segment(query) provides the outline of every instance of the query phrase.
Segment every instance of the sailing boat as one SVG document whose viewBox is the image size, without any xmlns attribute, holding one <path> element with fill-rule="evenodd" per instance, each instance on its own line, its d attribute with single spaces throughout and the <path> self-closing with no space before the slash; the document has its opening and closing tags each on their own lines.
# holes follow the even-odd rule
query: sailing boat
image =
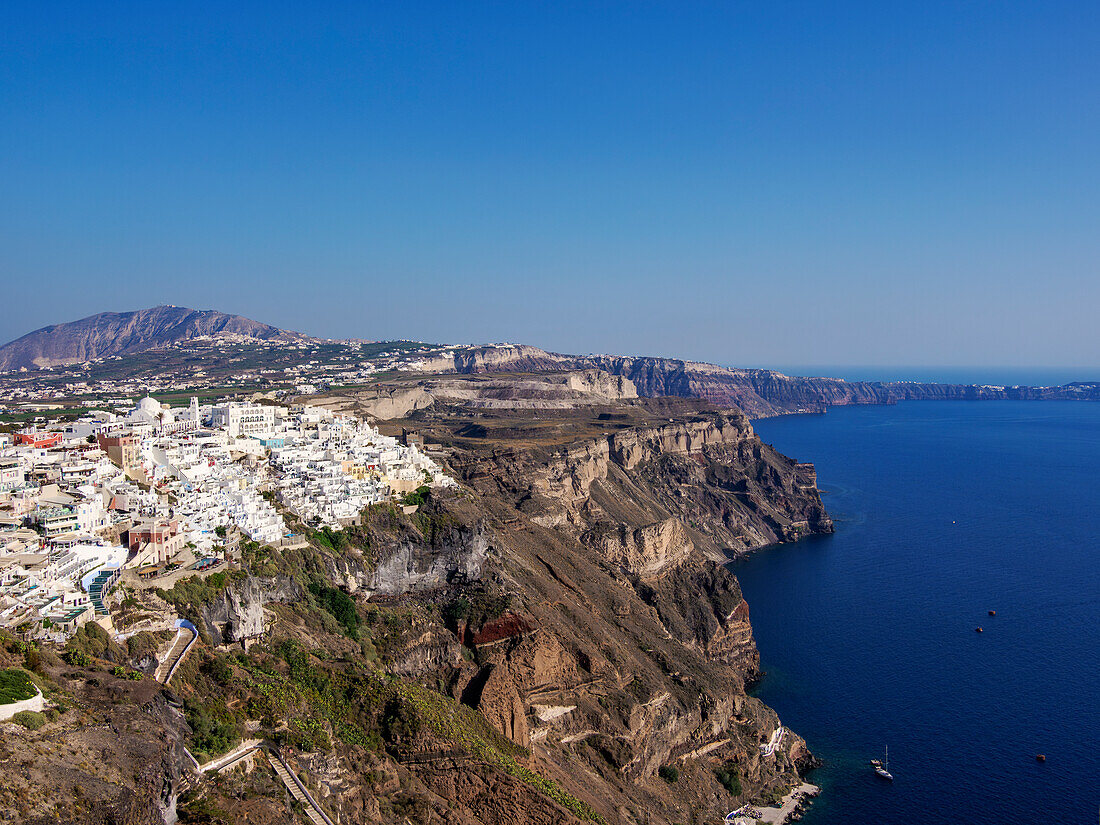
<svg viewBox="0 0 1100 825">
<path fill-rule="evenodd" d="M 888 771 L 888 747 L 887 745 L 883 762 L 876 759 L 870 760 L 870 763 L 878 776 L 891 781 L 893 778 L 892 774 Z"/>
</svg>

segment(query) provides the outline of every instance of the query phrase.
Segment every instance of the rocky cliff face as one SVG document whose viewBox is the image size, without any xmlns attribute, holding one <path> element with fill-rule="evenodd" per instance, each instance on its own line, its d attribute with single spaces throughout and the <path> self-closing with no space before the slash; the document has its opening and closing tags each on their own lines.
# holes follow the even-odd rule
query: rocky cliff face
<svg viewBox="0 0 1100 825">
<path fill-rule="evenodd" d="M 340 557 L 328 557 L 330 576 L 351 592 L 370 596 L 395 596 L 411 593 L 421 593 L 449 585 L 479 580 L 490 551 L 491 535 L 483 522 L 471 526 L 447 524 L 425 543 L 422 536 L 410 531 L 395 536 L 382 534 L 378 540 L 384 543 L 378 561 L 372 561 L 362 554 L 353 552 Z"/>
<path fill-rule="evenodd" d="M 496 486 L 518 477 L 529 481 L 519 506 L 537 523 L 548 527 L 568 525 L 587 532 L 589 545 L 622 548 L 627 557 L 645 559 L 648 566 L 659 565 L 659 558 L 674 557 L 690 543 L 715 561 L 769 544 L 833 529 L 816 490 L 812 465 L 801 465 L 760 443 L 745 416 L 735 412 L 712 412 L 687 421 L 649 428 L 633 428 L 554 451 L 498 455 L 499 470 L 485 474 Z M 542 465 L 538 473 L 522 463 L 534 461 Z M 625 536 L 626 525 L 639 525 Z M 483 487 L 477 475 L 470 481 Z"/>
<path fill-rule="evenodd" d="M 0 723 L 0 759 L 6 767 L 0 771 L 0 819 L 27 824 L 66 823 L 85 825 L 161 825 L 171 818 L 177 796 L 191 768 L 183 744 L 188 729 L 182 714 L 167 703 L 159 685 L 149 680 L 136 683 L 95 672 L 83 673 L 62 665 L 73 676 L 79 676 L 58 696 L 66 710 L 39 731 L 31 731 L 12 723 Z M 52 666 L 49 673 L 55 680 L 62 677 Z"/>
<path fill-rule="evenodd" d="M 439 403 L 481 409 L 503 410 L 574 409 L 578 407 L 600 405 L 638 397 L 638 392 L 629 378 L 595 369 L 582 369 L 557 373 L 534 375 L 492 373 L 488 375 L 461 377 L 437 377 L 416 381 L 398 380 L 360 392 L 310 398 L 311 403 L 373 419 L 386 420 L 401 418 Z"/>
<path fill-rule="evenodd" d="M 73 322 L 44 327 L 0 347 L 0 370 L 55 366 L 87 361 L 114 355 L 130 354 L 201 336 L 232 337 L 288 341 L 297 340 L 304 337 L 238 316 L 210 310 L 199 311 L 177 306 L 160 306 L 149 309 L 130 312 L 99 314 Z"/>
<path fill-rule="evenodd" d="M 471 374 L 518 370 L 536 372 L 588 368 L 628 378 L 642 397 L 672 396 L 701 398 L 721 406 L 735 406 L 755 418 L 795 412 L 820 412 L 829 406 L 857 404 L 892 404 L 902 400 L 1100 400 L 1100 383 L 1081 382 L 1058 387 L 1014 387 L 896 382 L 852 382 L 826 377 L 793 377 L 771 370 L 726 368 L 711 364 L 664 358 L 601 355 L 575 356 L 550 353 L 528 346 L 470 348 L 430 362 L 424 368 L 430 371 L 452 371 Z"/>
<path fill-rule="evenodd" d="M 421 364 L 424 371 L 473 374 L 506 371 L 536 372 L 581 369 L 594 369 L 628 379 L 641 397 L 669 396 L 701 398 L 721 406 L 736 407 L 755 417 L 800 411 L 820 411 L 827 405 L 862 403 L 892 403 L 896 400 L 885 386 L 865 383 L 852 383 L 830 378 L 793 378 L 771 370 L 731 369 L 711 364 L 664 358 L 603 355 L 575 356 L 550 353 L 528 346 L 468 348 Z"/>
<path fill-rule="evenodd" d="M 204 605 L 201 610 L 201 616 L 204 627 L 215 645 L 239 643 L 262 637 L 269 624 L 264 607 L 270 603 L 290 603 L 302 597 L 304 589 L 295 582 L 285 577 L 266 579 L 248 577 L 242 581 L 233 583 L 212 602 Z"/>
</svg>

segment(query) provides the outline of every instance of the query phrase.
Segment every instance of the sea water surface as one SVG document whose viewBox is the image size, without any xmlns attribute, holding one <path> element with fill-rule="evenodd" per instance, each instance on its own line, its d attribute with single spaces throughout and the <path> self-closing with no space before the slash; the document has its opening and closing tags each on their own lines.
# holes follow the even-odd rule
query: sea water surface
<svg viewBox="0 0 1100 825">
<path fill-rule="evenodd" d="M 825 791 L 803 820 L 807 823 L 927 823 L 1096 822 L 1100 798 L 1100 403 L 998 402 L 906 402 L 896 406 L 833 408 L 824 416 L 792 416 L 753 422 L 761 438 L 789 456 L 815 463 L 826 506 L 836 522 L 836 534 L 772 548 L 733 565 L 747 599 L 766 676 L 757 692 L 826 764 L 810 775 Z M 888 746 L 893 783 L 878 778 L 867 764 Z"/>
</svg>

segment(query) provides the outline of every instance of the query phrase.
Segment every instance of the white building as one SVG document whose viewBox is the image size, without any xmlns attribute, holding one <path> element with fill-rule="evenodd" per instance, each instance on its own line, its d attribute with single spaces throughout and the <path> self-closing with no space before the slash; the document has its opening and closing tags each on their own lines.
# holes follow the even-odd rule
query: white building
<svg viewBox="0 0 1100 825">
<path fill-rule="evenodd" d="M 226 429 L 230 437 L 252 436 L 270 433 L 275 429 L 275 410 L 274 406 L 232 403 L 219 406 L 214 406 L 211 411 L 213 426 Z"/>
<path fill-rule="evenodd" d="M 7 492 L 17 488 L 23 486 L 25 478 L 25 472 L 21 462 L 18 458 L 4 458 L 0 460 L 0 492 Z"/>
</svg>

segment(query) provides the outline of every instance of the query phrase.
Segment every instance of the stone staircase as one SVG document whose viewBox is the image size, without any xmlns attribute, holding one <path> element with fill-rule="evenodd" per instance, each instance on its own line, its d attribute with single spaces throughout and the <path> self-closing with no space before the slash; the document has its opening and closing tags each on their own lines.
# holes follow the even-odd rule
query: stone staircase
<svg viewBox="0 0 1100 825">
<path fill-rule="evenodd" d="M 330 818 L 326 815 L 319 805 L 298 779 L 275 754 L 269 752 L 267 756 L 271 766 L 294 798 L 303 804 L 307 817 L 316 825 L 334 825 Z"/>
<path fill-rule="evenodd" d="M 167 684 L 176 669 L 198 637 L 197 631 L 181 626 L 178 630 L 172 644 L 155 671 L 154 678 L 163 684 Z"/>
</svg>

